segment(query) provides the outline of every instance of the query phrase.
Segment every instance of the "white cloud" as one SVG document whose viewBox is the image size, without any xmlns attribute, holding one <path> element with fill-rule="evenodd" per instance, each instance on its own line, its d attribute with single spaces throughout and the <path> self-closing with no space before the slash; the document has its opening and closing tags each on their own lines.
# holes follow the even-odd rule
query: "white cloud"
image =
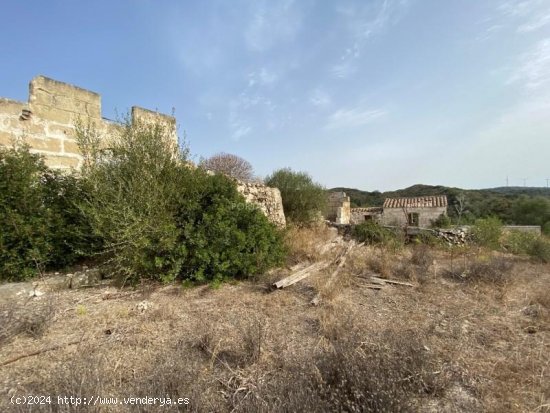
<svg viewBox="0 0 550 413">
<path fill-rule="evenodd" d="M 331 99 L 329 95 L 324 91 L 320 89 L 315 89 L 311 95 L 310 99 L 310 103 L 318 107 L 325 107 L 330 105 L 331 103 Z"/>
<path fill-rule="evenodd" d="M 251 132 L 252 128 L 250 126 L 240 125 L 235 125 L 232 134 L 232 139 L 236 141 L 238 141 L 243 137 L 247 135 Z"/>
<path fill-rule="evenodd" d="M 339 7 L 337 10 L 339 15 L 343 18 L 344 24 L 351 38 L 350 46 L 346 48 L 340 57 L 340 61 L 332 66 L 331 73 L 336 77 L 341 78 L 345 78 L 356 72 L 357 68 L 356 60 L 360 57 L 365 44 L 371 39 L 385 32 L 389 26 L 395 24 L 400 20 L 408 6 L 409 1 L 405 0 L 382 0 L 382 1 L 363 3 L 346 7 Z"/>
<path fill-rule="evenodd" d="M 278 79 L 278 75 L 274 72 L 269 70 L 263 67 L 258 71 L 254 71 L 248 74 L 248 87 L 252 87 L 256 85 L 266 86 L 275 83 Z"/>
<path fill-rule="evenodd" d="M 269 49 L 281 41 L 287 41 L 293 39 L 301 26 L 301 15 L 296 6 L 294 0 L 286 0 L 279 2 L 271 2 L 263 0 L 256 3 L 253 11 L 251 20 L 245 31 L 245 38 L 248 48 L 253 51 L 259 52 L 263 52 Z"/>
<path fill-rule="evenodd" d="M 531 32 L 539 29 L 550 23 L 550 13 L 547 13 L 534 18 L 530 21 L 519 26 L 517 30 L 523 33 L 527 32 Z"/>
<path fill-rule="evenodd" d="M 542 87 L 550 86 L 550 37 L 540 41 L 528 52 L 521 56 L 519 67 L 516 68 L 509 79 L 508 83 L 518 83 L 527 90 L 531 90 L 540 93 Z"/>
<path fill-rule="evenodd" d="M 339 109 L 330 116 L 326 125 L 326 129 L 339 129 L 352 128 L 368 124 L 387 115 L 386 111 L 379 109 L 351 108 L 353 109 Z"/>
<path fill-rule="evenodd" d="M 271 99 L 259 94 L 250 94 L 245 91 L 229 102 L 229 108 L 228 124 L 232 139 L 238 140 L 250 134 L 251 131 L 254 130 L 254 126 L 261 125 L 263 120 L 270 128 L 276 123 L 272 116 L 276 106 Z"/>
<path fill-rule="evenodd" d="M 503 17 L 510 20 L 510 25 L 515 26 L 517 33 L 526 33 L 538 30 L 550 23 L 550 3 L 546 0 L 525 0 L 521 1 L 513 0 L 506 0 L 497 7 L 497 9 Z"/>
</svg>

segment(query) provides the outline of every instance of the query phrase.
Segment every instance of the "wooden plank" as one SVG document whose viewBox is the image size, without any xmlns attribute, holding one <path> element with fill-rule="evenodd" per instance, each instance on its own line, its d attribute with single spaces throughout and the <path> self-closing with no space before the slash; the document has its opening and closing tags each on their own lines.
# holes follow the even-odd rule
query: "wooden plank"
<svg viewBox="0 0 550 413">
<path fill-rule="evenodd" d="M 373 276 L 371 276 L 370 279 L 371 281 L 376 282 L 381 282 L 391 284 L 401 285 L 405 286 L 414 287 L 414 284 L 406 282 L 399 281 L 390 279 L 386 279 Z"/>
<path fill-rule="evenodd" d="M 314 273 L 321 270 L 329 265 L 329 263 L 325 261 L 321 261 L 313 264 L 299 271 L 272 284 L 272 287 L 278 289 L 285 288 L 296 283 L 301 280 L 308 277 Z"/>
<path fill-rule="evenodd" d="M 380 290 L 384 288 L 385 287 L 381 285 L 367 284 L 362 284 L 361 287 L 377 290 Z"/>
</svg>

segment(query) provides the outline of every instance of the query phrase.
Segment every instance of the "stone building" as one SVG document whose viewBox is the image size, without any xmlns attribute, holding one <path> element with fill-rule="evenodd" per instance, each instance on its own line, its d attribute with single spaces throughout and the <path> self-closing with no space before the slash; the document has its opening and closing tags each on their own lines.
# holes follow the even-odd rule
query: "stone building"
<svg viewBox="0 0 550 413">
<path fill-rule="evenodd" d="M 383 207 L 361 207 L 359 208 L 351 208 L 351 219 L 350 223 L 356 225 L 366 221 L 372 221 L 377 223 L 381 223 L 383 212 Z"/>
<path fill-rule="evenodd" d="M 419 227 L 428 227 L 442 215 L 447 215 L 447 197 L 443 195 L 439 196 L 428 196 L 404 198 L 387 198 L 384 202 L 381 223 L 385 225 L 406 226 L 404 225 Z"/>
<path fill-rule="evenodd" d="M 42 76 L 37 76 L 29 83 L 29 95 L 27 103 L 0 97 L 0 146 L 11 146 L 17 143 L 25 143 L 29 145 L 32 152 L 42 155 L 47 165 L 52 168 L 73 171 L 80 169 L 84 160 L 76 141 L 76 123 L 80 122 L 84 125 L 92 125 L 99 136 L 106 140 L 114 134 L 118 133 L 121 127 L 119 123 L 103 118 L 101 108 L 101 96 L 97 93 Z M 285 219 L 280 192 L 275 188 L 270 188 L 265 185 L 238 183 L 237 188 L 247 201 L 257 205 L 268 218 L 278 226 L 285 226 Z M 175 117 L 134 106 L 131 110 L 131 121 L 163 123 L 173 136 L 174 144 L 178 144 Z"/>
<path fill-rule="evenodd" d="M 351 217 L 351 203 L 350 199 L 345 192 L 340 191 L 338 192 L 331 192 L 328 196 L 327 209 L 325 217 L 328 220 L 337 224 L 349 224 Z"/>
</svg>

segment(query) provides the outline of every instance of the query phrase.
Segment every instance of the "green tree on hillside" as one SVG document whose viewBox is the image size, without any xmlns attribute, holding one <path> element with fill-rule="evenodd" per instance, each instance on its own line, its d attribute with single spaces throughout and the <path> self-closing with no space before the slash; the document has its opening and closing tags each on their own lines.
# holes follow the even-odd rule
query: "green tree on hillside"
<svg viewBox="0 0 550 413">
<path fill-rule="evenodd" d="M 514 220 L 517 224 L 526 225 L 543 225 L 550 220 L 550 200 L 540 197 L 531 198 L 523 197 L 514 203 L 512 215 Z"/>
</svg>

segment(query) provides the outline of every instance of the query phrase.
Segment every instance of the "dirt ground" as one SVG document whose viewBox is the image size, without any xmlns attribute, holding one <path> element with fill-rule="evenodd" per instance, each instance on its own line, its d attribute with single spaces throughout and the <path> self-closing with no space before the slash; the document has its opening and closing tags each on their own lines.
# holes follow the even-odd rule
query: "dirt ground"
<svg viewBox="0 0 550 413">
<path fill-rule="evenodd" d="M 0 308 L 3 326 L 0 331 L 0 412 L 35 412 L 202 411 L 206 412 L 257 411 L 393 411 L 452 412 L 550 412 L 550 265 L 534 263 L 526 259 L 479 251 L 452 253 L 444 250 L 407 248 L 396 253 L 368 246 L 355 247 L 330 289 L 323 288 L 336 264 L 283 290 L 271 291 L 270 284 L 292 272 L 286 268 L 250 281 L 223 284 L 220 288 L 145 284 L 136 288 L 119 290 L 108 286 L 73 290 L 47 291 L 39 297 L 15 296 Z M 159 406 L 160 401 L 130 405 L 120 401 L 125 397 L 166 397 L 188 399 L 188 404 Z M 376 290 L 368 280 L 370 274 L 408 282 L 414 285 L 385 285 Z M 58 396 L 80 397 L 81 405 L 59 404 Z M 30 395 L 51 397 L 26 399 L 27 404 L 12 404 L 15 399 Z M 118 397 L 116 406 L 96 398 Z M 319 291 L 322 299 L 318 306 L 309 303 Z M 94 400 L 95 406 L 84 405 L 83 399 Z M 475 273 L 474 262 L 484 264 Z"/>
</svg>

